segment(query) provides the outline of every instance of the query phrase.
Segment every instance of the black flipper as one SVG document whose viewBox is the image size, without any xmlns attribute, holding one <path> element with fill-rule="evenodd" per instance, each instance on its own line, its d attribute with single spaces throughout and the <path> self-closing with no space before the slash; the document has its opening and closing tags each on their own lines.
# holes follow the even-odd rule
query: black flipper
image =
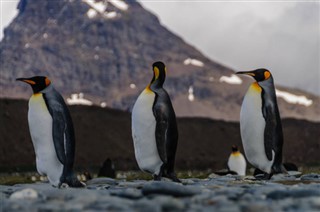
<svg viewBox="0 0 320 212">
<path fill-rule="evenodd" d="M 266 124 L 264 134 L 264 143 L 266 155 L 269 161 L 272 161 L 272 151 L 276 151 L 274 149 L 276 141 L 275 142 L 276 137 L 274 136 L 276 132 L 275 133 L 276 127 L 276 118 L 274 114 L 274 112 L 270 106 L 265 106 L 264 111 L 264 116 Z"/>
<path fill-rule="evenodd" d="M 275 153 L 273 166 L 272 167 L 272 173 L 281 173 L 285 172 L 282 163 L 282 157 L 283 137 L 282 126 L 278 107 L 277 102 L 276 95 L 274 89 L 273 84 L 268 86 L 268 88 L 262 88 L 262 110 L 263 116 L 266 122 L 264 134 L 264 142 L 266 154 L 268 160 L 272 161 L 272 150 Z M 266 93 L 264 89 L 268 89 Z"/>
<path fill-rule="evenodd" d="M 160 158 L 165 165 L 167 162 L 166 144 L 168 127 L 168 120 L 166 116 L 165 115 L 165 107 L 161 104 L 155 104 L 153 110 L 154 115 L 156 120 L 156 129 L 155 133 L 156 139 L 157 148 Z"/>
<path fill-rule="evenodd" d="M 75 152 L 75 141 L 74 130 L 72 121 L 71 116 L 62 96 L 53 88 L 50 92 L 44 93 L 43 92 L 43 96 L 50 114 L 53 120 L 53 136 L 54 144 L 57 156 L 59 160 L 64 166 L 62 175 L 60 179 L 60 183 L 66 183 L 72 187 L 83 187 L 84 185 L 77 178 L 73 172 L 73 168 Z"/>
<path fill-rule="evenodd" d="M 48 109 L 53 121 L 52 125 L 54 146 L 56 151 L 57 156 L 60 162 L 64 165 L 66 164 L 66 158 L 65 141 L 65 137 L 66 123 L 65 118 L 63 113 L 63 109 L 62 105 L 61 105 L 56 102 L 49 101 L 45 94 L 43 94 Z"/>
</svg>

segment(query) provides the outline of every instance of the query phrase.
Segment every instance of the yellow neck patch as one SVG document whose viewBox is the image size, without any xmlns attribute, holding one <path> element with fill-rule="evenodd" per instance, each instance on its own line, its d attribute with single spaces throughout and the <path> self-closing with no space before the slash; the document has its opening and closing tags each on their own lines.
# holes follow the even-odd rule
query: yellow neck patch
<svg viewBox="0 0 320 212">
<path fill-rule="evenodd" d="M 154 70 L 155 80 L 159 78 L 160 71 L 159 70 L 157 67 L 154 67 Z"/>
<path fill-rule="evenodd" d="M 145 88 L 144 92 L 149 93 L 151 92 L 152 94 L 152 91 L 150 87 L 151 85 L 150 84 Z"/>
<path fill-rule="evenodd" d="M 43 95 L 39 92 L 40 93 L 35 93 L 31 96 L 35 97 L 39 97 Z"/>
<path fill-rule="evenodd" d="M 234 152 L 232 152 L 231 155 L 234 156 L 240 156 L 242 154 L 238 151 Z"/>
<path fill-rule="evenodd" d="M 253 91 L 261 92 L 262 90 L 262 89 L 258 83 L 256 82 L 255 82 L 251 84 L 250 89 L 255 90 Z"/>
</svg>

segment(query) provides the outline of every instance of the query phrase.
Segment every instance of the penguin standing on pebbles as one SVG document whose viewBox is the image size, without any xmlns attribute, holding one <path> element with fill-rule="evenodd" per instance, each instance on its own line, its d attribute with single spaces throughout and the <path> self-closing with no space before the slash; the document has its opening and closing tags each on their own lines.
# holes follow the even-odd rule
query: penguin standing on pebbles
<svg viewBox="0 0 320 212">
<path fill-rule="evenodd" d="M 235 74 L 243 74 L 251 76 L 257 81 L 252 83 L 245 96 L 242 105 L 240 115 L 240 124 L 241 136 L 245 154 L 248 161 L 255 167 L 263 171 L 264 175 L 260 179 L 270 179 L 273 174 L 278 173 L 286 172 L 282 164 L 282 158 L 283 136 L 281 121 L 278 108 L 273 78 L 270 72 L 266 69 L 256 69 L 258 70 L 243 72 L 238 72 Z"/>
<path fill-rule="evenodd" d="M 37 171 L 42 175 L 47 175 L 48 179 L 53 186 L 57 187 L 61 187 L 61 185 L 75 187 L 84 187 L 83 183 L 79 181 L 73 172 L 73 168 L 75 152 L 75 139 L 73 125 L 69 111 L 61 95 L 57 92 L 48 78 L 43 76 L 36 76 L 31 78 L 18 78 L 17 80 L 27 83 L 32 87 L 34 93 L 29 100 L 28 120 L 29 128 L 36 157 L 36 163 Z"/>
<path fill-rule="evenodd" d="M 246 161 L 244 157 L 238 149 L 239 148 L 235 145 L 233 145 L 232 148 L 232 152 L 229 157 L 228 162 L 228 167 L 230 171 L 234 171 L 235 172 L 239 175 L 241 176 L 245 176 L 246 174 Z"/>
<path fill-rule="evenodd" d="M 161 180 L 161 177 L 167 177 L 176 182 L 180 182 L 175 173 L 174 170 L 175 157 L 178 139 L 178 132 L 175 113 L 169 96 L 165 89 L 163 87 L 166 75 L 166 68 L 163 62 L 155 62 L 153 65 L 153 72 L 154 74 L 150 84 L 147 86 L 139 96 L 134 105 L 132 112 L 132 135 L 134 143 L 135 156 L 140 169 L 153 175 L 154 180 Z"/>
</svg>

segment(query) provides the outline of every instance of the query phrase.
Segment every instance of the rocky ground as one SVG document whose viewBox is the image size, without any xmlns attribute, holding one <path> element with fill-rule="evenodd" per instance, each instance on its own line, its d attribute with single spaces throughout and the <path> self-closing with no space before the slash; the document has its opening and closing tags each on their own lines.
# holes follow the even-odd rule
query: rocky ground
<svg viewBox="0 0 320 212">
<path fill-rule="evenodd" d="M 54 188 L 47 183 L 19 184 L 12 186 L 0 185 L 0 211 L 63 211 L 67 210 L 74 211 L 186 211 L 263 211 L 320 211 L 320 174 L 307 174 L 297 178 L 292 175 L 288 176 L 280 175 L 275 176 L 269 181 L 255 181 L 250 177 L 242 178 L 238 176 L 219 176 L 212 174 L 208 178 L 204 179 L 193 178 L 183 179 L 181 184 L 165 181 L 159 182 L 140 180 L 116 180 L 108 178 L 96 178 L 87 182 L 86 188 L 77 189 L 73 188 L 64 188 L 60 189 Z"/>
</svg>

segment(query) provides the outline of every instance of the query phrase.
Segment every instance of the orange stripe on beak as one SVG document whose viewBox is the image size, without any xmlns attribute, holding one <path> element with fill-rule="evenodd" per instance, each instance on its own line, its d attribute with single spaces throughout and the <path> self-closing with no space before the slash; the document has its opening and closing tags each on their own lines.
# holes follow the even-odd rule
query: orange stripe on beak
<svg viewBox="0 0 320 212">
<path fill-rule="evenodd" d="M 35 85 L 36 83 L 34 81 L 30 80 L 22 80 L 22 81 L 27 83 L 31 85 Z"/>
</svg>

